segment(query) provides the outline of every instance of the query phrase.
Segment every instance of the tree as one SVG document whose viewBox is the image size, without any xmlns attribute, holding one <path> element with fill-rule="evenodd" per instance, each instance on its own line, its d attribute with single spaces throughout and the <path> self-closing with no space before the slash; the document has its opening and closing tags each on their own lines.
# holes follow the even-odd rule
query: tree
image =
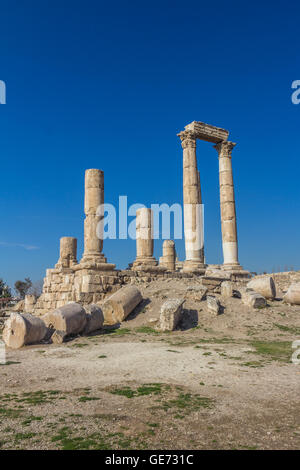
<svg viewBox="0 0 300 470">
<path fill-rule="evenodd" d="M 29 279 L 31 278 L 25 278 L 25 280 L 23 281 L 19 280 L 15 282 L 15 289 L 18 293 L 21 298 L 24 299 L 25 296 L 31 287 L 32 285 L 32 281 Z"/>
<path fill-rule="evenodd" d="M 0 280 L 0 298 L 10 298 L 11 296 L 11 291 L 10 289 L 1 278 Z"/>
<path fill-rule="evenodd" d="M 43 280 L 39 280 L 37 281 L 32 283 L 32 285 L 28 291 L 28 294 L 32 294 L 38 297 L 41 295 L 43 288 Z"/>
</svg>

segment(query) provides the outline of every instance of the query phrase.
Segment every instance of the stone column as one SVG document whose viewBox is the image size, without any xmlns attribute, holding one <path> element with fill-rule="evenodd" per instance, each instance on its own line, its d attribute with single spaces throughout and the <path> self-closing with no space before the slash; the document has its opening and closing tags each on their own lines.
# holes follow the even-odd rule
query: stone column
<svg viewBox="0 0 300 470">
<path fill-rule="evenodd" d="M 163 243 L 163 255 L 161 259 L 161 264 L 166 267 L 168 271 L 175 271 L 176 254 L 175 249 L 175 242 L 172 240 L 165 240 Z"/>
<path fill-rule="evenodd" d="M 152 210 L 147 208 L 141 208 L 136 211 L 136 250 L 137 254 L 135 262 L 133 264 L 134 268 L 141 265 L 156 266 L 158 261 L 153 257 L 153 249 L 154 245 L 153 240 L 153 217 Z"/>
<path fill-rule="evenodd" d="M 195 134 L 191 131 L 184 131 L 179 134 L 182 143 L 183 153 L 183 189 L 184 211 L 184 229 L 186 257 L 184 264 L 183 270 L 189 272 L 197 272 L 201 273 L 205 271 L 204 256 L 204 248 L 202 216 L 202 205 L 200 181 L 200 176 L 197 168 L 196 149 L 196 139 Z"/>
<path fill-rule="evenodd" d="M 224 141 L 214 145 L 219 155 L 219 172 L 220 194 L 221 223 L 222 231 L 222 239 L 224 263 L 224 269 L 241 269 L 238 260 L 238 252 L 237 233 L 235 201 L 231 157 L 232 150 L 236 144 L 228 141 Z"/>
<path fill-rule="evenodd" d="M 84 208 L 85 212 L 84 231 L 84 254 L 81 263 L 91 262 L 94 263 L 105 263 L 106 259 L 102 253 L 103 245 L 103 228 L 102 223 L 104 215 L 99 213 L 99 209 L 104 203 L 104 172 L 97 169 L 88 169 L 85 173 L 85 203 Z"/>
<path fill-rule="evenodd" d="M 66 268 L 70 268 L 71 267 L 75 264 L 77 264 L 77 239 L 73 237 L 62 237 L 60 240 L 60 257 L 56 266 L 56 268 L 62 267 Z"/>
</svg>

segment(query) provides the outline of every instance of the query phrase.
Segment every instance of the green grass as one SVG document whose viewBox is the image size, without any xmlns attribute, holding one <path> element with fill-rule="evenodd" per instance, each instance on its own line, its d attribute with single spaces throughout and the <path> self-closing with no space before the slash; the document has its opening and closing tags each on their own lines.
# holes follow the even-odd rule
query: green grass
<svg viewBox="0 0 300 470">
<path fill-rule="evenodd" d="M 242 363 L 241 366 L 256 368 L 263 367 L 263 363 L 258 361 L 250 361 L 248 362 Z"/>
<path fill-rule="evenodd" d="M 196 411 L 202 408 L 211 408 L 213 405 L 213 401 L 211 398 L 199 396 L 200 395 L 194 395 L 190 393 L 186 393 L 180 392 L 177 397 L 177 398 L 167 401 L 162 404 L 162 408 L 166 411 L 169 409 L 174 408 L 180 410 L 186 414 Z"/>
<path fill-rule="evenodd" d="M 85 396 L 81 396 L 79 399 L 79 402 L 83 402 L 92 401 L 100 400 L 100 398 L 96 397 Z"/>
<path fill-rule="evenodd" d="M 107 356 L 105 355 L 101 355 L 97 357 L 102 359 L 103 358 L 107 358 Z"/>
<path fill-rule="evenodd" d="M 23 440 L 31 439 L 32 437 L 36 436 L 36 433 L 30 432 L 28 433 L 17 433 L 13 436 L 15 441 L 15 442 L 19 442 Z"/>
<path fill-rule="evenodd" d="M 19 364 L 22 362 L 16 361 L 8 361 L 4 363 L 0 363 L 0 366 L 7 366 L 15 364 Z"/>
<path fill-rule="evenodd" d="M 266 359 L 275 361 L 284 362 L 290 362 L 291 354 L 292 353 L 291 346 L 291 342 L 282 341 L 284 342 L 274 341 L 269 342 L 265 341 L 253 341 L 249 344 L 256 349 L 255 353 L 264 356 Z"/>
<path fill-rule="evenodd" d="M 145 384 L 139 387 L 135 390 L 128 387 L 118 388 L 117 388 L 110 390 L 110 393 L 127 397 L 128 398 L 132 398 L 141 396 L 154 394 L 156 395 L 161 393 L 162 391 L 162 384 L 158 383 L 152 383 L 150 384 Z"/>
<path fill-rule="evenodd" d="M 21 416 L 22 412 L 23 411 L 19 410 L 8 408 L 0 408 L 0 416 L 8 418 L 18 418 Z"/>
<path fill-rule="evenodd" d="M 273 323 L 275 324 L 272 324 L 280 330 L 285 332 L 290 333 L 296 336 L 300 336 L 300 327 L 289 327 L 284 325 Z"/>
<path fill-rule="evenodd" d="M 158 334 L 160 333 L 153 328 L 148 326 L 142 326 L 140 327 L 135 328 L 135 330 L 137 333 L 152 334 Z"/>
<path fill-rule="evenodd" d="M 21 423 L 24 426 L 29 426 L 32 422 L 37 421 L 42 421 L 43 419 L 43 417 L 39 416 L 31 416 L 27 418 Z"/>
<path fill-rule="evenodd" d="M 91 449 L 104 450 L 108 450 L 109 446 L 99 434 L 95 433 L 89 436 L 84 437 L 78 436 L 72 436 L 71 430 L 67 427 L 63 427 L 57 432 L 59 433 L 52 437 L 51 441 L 59 443 L 62 450 L 87 450 Z"/>
</svg>

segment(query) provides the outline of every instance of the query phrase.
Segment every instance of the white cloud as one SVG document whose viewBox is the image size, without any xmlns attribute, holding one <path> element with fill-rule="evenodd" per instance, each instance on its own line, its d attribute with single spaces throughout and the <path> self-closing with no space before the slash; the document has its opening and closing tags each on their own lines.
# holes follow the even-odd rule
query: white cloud
<svg viewBox="0 0 300 470">
<path fill-rule="evenodd" d="M 0 240 L 0 246 L 14 248 L 22 248 L 26 250 L 35 250 L 39 249 L 39 247 L 32 245 L 18 243 L 14 243 L 2 242 Z"/>
</svg>

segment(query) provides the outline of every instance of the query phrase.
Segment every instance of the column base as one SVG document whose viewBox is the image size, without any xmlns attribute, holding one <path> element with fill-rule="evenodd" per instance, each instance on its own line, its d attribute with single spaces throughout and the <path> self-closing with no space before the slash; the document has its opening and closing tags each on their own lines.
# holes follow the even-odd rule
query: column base
<svg viewBox="0 0 300 470">
<path fill-rule="evenodd" d="M 138 267 L 142 265 L 150 266 L 154 266 L 153 267 L 158 265 L 158 261 L 153 257 L 139 257 L 133 262 L 132 267 L 133 270 Z"/>
<path fill-rule="evenodd" d="M 237 270 L 243 270 L 243 268 L 238 262 L 236 263 L 231 263 L 220 265 L 220 269 L 222 269 L 226 271 Z"/>
<path fill-rule="evenodd" d="M 73 267 L 74 270 L 87 269 L 94 269 L 100 271 L 113 271 L 116 267 L 116 265 L 111 263 L 107 263 L 107 260 L 103 253 L 97 253 L 96 255 L 92 254 L 84 254 L 79 264 Z"/>
<path fill-rule="evenodd" d="M 249 271 L 245 270 L 244 270 L 242 266 L 238 264 L 226 264 L 228 265 L 223 265 L 222 269 L 225 271 L 230 272 L 232 280 L 247 279 L 249 279 L 251 276 Z"/>
<path fill-rule="evenodd" d="M 185 260 L 183 264 L 183 268 L 182 271 L 188 273 L 193 273 L 202 275 L 205 274 L 206 269 L 206 265 L 202 262 L 197 260 Z"/>
</svg>

